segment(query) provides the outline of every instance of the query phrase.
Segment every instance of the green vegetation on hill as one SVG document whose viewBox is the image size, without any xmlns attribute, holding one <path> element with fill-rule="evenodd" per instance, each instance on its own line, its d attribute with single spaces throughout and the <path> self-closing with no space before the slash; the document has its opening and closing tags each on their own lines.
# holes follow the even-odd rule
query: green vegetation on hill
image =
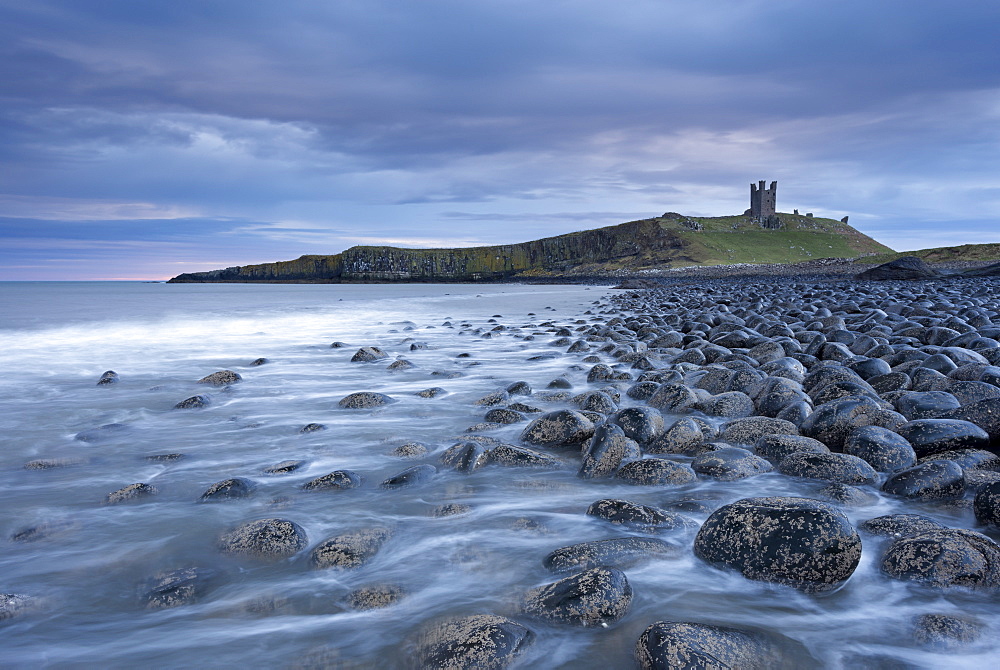
<svg viewBox="0 0 1000 670">
<path fill-rule="evenodd" d="M 364 246 L 353 247 L 340 254 L 328 256 L 312 255 L 293 260 L 179 275 L 172 282 L 354 282 L 411 281 L 490 281 L 519 278 L 600 275 L 696 265 L 755 263 L 789 263 L 829 257 L 850 258 L 893 251 L 840 221 L 780 213 L 779 228 L 765 229 L 747 216 L 691 217 L 670 213 L 663 216 L 516 244 L 452 249 L 410 249 Z"/>
<path fill-rule="evenodd" d="M 1000 243 L 985 243 L 923 249 L 914 251 L 896 252 L 881 254 L 865 259 L 865 263 L 885 263 L 904 256 L 915 256 L 929 263 L 939 263 L 965 261 L 993 261 L 1000 260 Z"/>
</svg>

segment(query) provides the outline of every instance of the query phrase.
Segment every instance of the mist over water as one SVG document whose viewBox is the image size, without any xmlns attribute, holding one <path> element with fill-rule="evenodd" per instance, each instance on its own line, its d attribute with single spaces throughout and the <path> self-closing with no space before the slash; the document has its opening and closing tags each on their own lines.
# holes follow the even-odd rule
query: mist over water
<svg viewBox="0 0 1000 670">
<path fill-rule="evenodd" d="M 0 622 L 1 667 L 296 667 L 407 667 L 413 634 L 442 617 L 491 612 L 522 620 L 537 636 L 519 666 L 555 668 L 632 667 L 634 643 L 649 624 L 666 619 L 753 628 L 784 636 L 796 667 L 850 667 L 852 654 L 879 655 L 919 667 L 991 667 L 995 644 L 960 655 L 919 650 L 909 639 L 912 616 L 929 612 L 975 615 L 994 631 L 1000 623 L 992 597 L 960 591 L 945 593 L 890 580 L 877 572 L 882 539 L 865 536 L 862 563 L 844 588 L 816 597 L 717 570 L 693 558 L 693 531 L 662 536 L 678 546 L 677 555 L 625 570 L 635 595 L 629 615 L 608 629 L 577 629 L 525 619 L 518 614 L 518 598 L 526 590 L 559 579 L 541 564 L 551 550 L 579 542 L 638 534 L 584 515 L 594 500 L 616 497 L 659 507 L 682 499 L 704 500 L 712 506 L 751 496 L 782 495 L 813 496 L 824 484 L 771 473 L 735 482 L 705 480 L 670 488 L 578 479 L 579 455 L 562 451 L 565 468 L 555 470 L 489 467 L 464 475 L 439 465 L 439 455 L 484 418 L 476 400 L 521 379 L 531 384 L 536 396 L 516 399 L 548 411 L 569 406 L 540 399 L 550 380 L 567 374 L 576 393 L 608 384 L 587 384 L 584 357 L 554 346 L 550 323 L 573 329 L 596 318 L 607 289 L 566 286 L 129 284 L 123 283 L 0 284 L 0 342 L 5 372 L 0 379 L 0 509 L 0 591 L 37 597 L 35 611 Z M 309 548 L 275 564 L 229 557 L 218 551 L 218 536 L 243 522 L 270 517 L 288 518 L 306 529 Z M 310 549 L 332 535 L 379 526 L 393 533 L 372 561 L 355 570 L 316 570 L 307 561 Z M 213 573 L 205 595 L 192 605 L 156 610 L 145 608 L 142 597 L 156 573 L 194 566 Z M 956 507 L 900 505 L 884 497 L 875 506 L 845 509 L 853 523 L 891 512 L 920 512 L 955 527 L 969 527 L 969 512 Z M 397 584 L 405 596 L 391 608 L 351 610 L 346 596 L 360 586 Z M 258 487 L 249 499 L 202 504 L 198 499 L 213 483 L 232 477 L 251 478 Z M 342 468 L 364 475 L 364 487 L 340 492 L 301 490 L 305 482 Z M 422 486 L 384 491 L 378 483 L 417 463 L 435 464 L 440 473 Z M 372 410 L 342 410 L 337 401 L 356 390 L 386 393 L 397 402 Z M 106 494 L 138 481 L 157 487 L 157 495 L 133 503 L 104 505 Z M 244 378 L 226 390 L 198 384 L 197 379 L 228 368 Z M 373 363 L 350 363 L 354 351 L 369 344 L 383 348 L 391 358 Z M 428 455 L 408 461 L 390 453 L 412 440 L 428 445 Z M 199 393 L 212 398 L 205 409 L 175 411 L 174 404 Z M 524 423 L 483 433 L 516 445 Z M 288 459 L 306 463 L 290 474 L 268 475 L 263 470 Z M 444 503 L 469 505 L 469 513 L 438 518 L 432 512 Z M 95 384 L 104 370 L 116 370 L 121 383 L 101 388 Z M 23 467 L 35 459 L 60 461 L 62 466 L 36 470 Z M 46 531 L 34 542 L 12 537 L 35 526 Z M 399 372 L 385 369 L 398 356 L 416 366 Z M 415 395 L 432 386 L 447 391 L 435 399 Z M 325 424 L 326 430 L 300 433 L 310 423 Z M 163 454 L 184 454 L 177 460 L 148 460 Z M 621 393 L 622 407 L 641 404 Z M 707 515 L 688 513 L 699 524 Z"/>
</svg>

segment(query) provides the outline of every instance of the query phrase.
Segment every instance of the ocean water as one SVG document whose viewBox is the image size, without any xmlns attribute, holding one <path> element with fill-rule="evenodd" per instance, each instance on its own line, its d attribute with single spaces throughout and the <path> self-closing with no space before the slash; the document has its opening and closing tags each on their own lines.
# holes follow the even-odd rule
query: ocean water
<svg viewBox="0 0 1000 670">
<path fill-rule="evenodd" d="M 758 629 L 784 638 L 793 667 L 881 667 L 875 657 L 916 667 L 995 667 L 996 644 L 986 643 L 961 656 L 918 649 L 908 637 L 913 615 L 972 613 L 996 631 L 995 604 L 979 594 L 938 592 L 886 579 L 876 569 L 879 541 L 866 536 L 862 563 L 844 589 L 821 597 L 749 581 L 702 564 L 690 553 L 693 533 L 665 537 L 679 546 L 678 555 L 628 569 L 635 596 L 628 616 L 608 629 L 579 629 L 532 621 L 517 614 L 520 594 L 560 578 L 542 567 L 542 559 L 557 547 L 631 533 L 584 514 L 600 498 L 621 498 L 659 506 L 685 498 L 724 502 L 760 495 L 813 495 L 820 485 L 771 473 L 738 482 L 701 481 L 680 487 L 638 487 L 576 478 L 578 459 L 561 453 L 567 467 L 555 470 L 488 467 L 465 475 L 441 466 L 439 457 L 487 412 L 474 401 L 516 381 L 528 381 L 536 395 L 515 399 L 548 411 L 568 406 L 541 398 L 549 381 L 565 374 L 579 393 L 589 388 L 582 356 L 551 345 L 556 327 L 574 328 L 600 320 L 612 291 L 602 287 L 493 285 L 260 285 L 256 284 L 0 283 L 0 408 L 0 547 L 0 592 L 29 595 L 34 605 L 21 616 L 0 621 L 0 667 L 33 668 L 333 667 L 406 668 L 412 663 L 412 640 L 420 630 L 445 617 L 491 612 L 522 620 L 536 635 L 519 667 L 570 668 L 628 668 L 640 632 L 658 620 L 696 621 Z M 271 516 L 293 520 L 306 531 L 309 547 L 291 558 L 265 564 L 221 554 L 218 537 L 241 523 Z M 316 570 L 308 562 L 309 550 L 330 536 L 375 526 L 389 529 L 391 537 L 370 563 L 353 570 Z M 212 574 L 192 604 L 151 610 L 144 601 L 154 575 L 193 566 Z M 381 584 L 397 585 L 404 595 L 394 606 L 371 610 L 352 610 L 348 595 L 357 588 Z M 246 477 L 258 486 L 247 499 L 207 503 L 198 499 L 213 483 L 232 477 Z M 341 468 L 364 476 L 362 488 L 339 492 L 301 490 L 302 483 Z M 378 483 L 419 462 L 437 465 L 440 472 L 424 485 L 384 491 Z M 356 390 L 389 394 L 397 402 L 374 410 L 342 410 L 337 401 Z M 138 481 L 156 487 L 157 495 L 126 504 L 104 505 L 106 494 Z M 196 383 L 217 370 L 236 370 L 244 380 L 224 390 Z M 886 502 L 847 512 L 853 521 L 913 508 Z M 935 508 L 923 512 L 951 525 L 968 527 L 968 510 Z M 366 344 L 382 347 L 391 358 L 373 363 L 350 363 L 353 353 Z M 428 445 L 428 455 L 409 461 L 391 454 L 396 447 L 415 440 Z M 524 423 L 480 433 L 515 445 Z M 176 410 L 173 405 L 199 393 L 212 399 L 204 409 Z M 288 459 L 306 463 L 290 474 L 267 475 L 265 469 Z M 437 518 L 433 511 L 443 504 L 469 505 L 466 514 Z M 394 358 L 407 358 L 415 367 L 398 372 L 385 369 Z M 119 373 L 119 384 L 96 386 L 105 369 Z M 440 397 L 420 398 L 416 392 L 432 387 L 445 389 Z M 324 424 L 326 430 L 300 433 L 310 423 Z M 149 460 L 163 454 L 182 454 L 175 460 Z M 26 469 L 35 460 L 54 467 Z"/>
</svg>

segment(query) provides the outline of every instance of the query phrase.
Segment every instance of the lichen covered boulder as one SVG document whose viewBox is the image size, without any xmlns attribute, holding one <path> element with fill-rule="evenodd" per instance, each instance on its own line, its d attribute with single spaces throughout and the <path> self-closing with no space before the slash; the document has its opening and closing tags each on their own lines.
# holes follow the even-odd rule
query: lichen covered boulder
<svg viewBox="0 0 1000 670">
<path fill-rule="evenodd" d="M 880 566 L 882 572 L 895 579 L 921 582 L 939 588 L 958 586 L 974 589 L 994 590 L 1000 587 L 1000 546 L 986 536 L 974 531 L 962 529 L 931 530 L 897 539 L 885 551 Z"/>
<path fill-rule="evenodd" d="M 708 563 L 737 570 L 749 579 L 785 584 L 807 592 L 820 592 L 836 589 L 852 575 L 861 558 L 861 540 L 846 516 L 834 506 L 814 500 L 790 497 L 745 498 L 719 508 L 708 518 L 699 531 L 694 544 L 695 555 Z"/>
<path fill-rule="evenodd" d="M 219 547 L 225 553 L 261 559 L 279 559 L 291 556 L 307 546 L 307 536 L 301 526 L 287 519 L 275 518 L 267 518 L 244 524 L 225 534 L 220 538 Z"/>
<path fill-rule="evenodd" d="M 547 569 L 558 572 L 585 569 L 605 565 L 626 568 L 648 560 L 667 558 L 679 554 L 679 548 L 660 539 L 639 537 L 625 537 L 585 542 L 560 548 L 552 552 L 543 560 L 543 564 Z"/>
<path fill-rule="evenodd" d="M 532 641 L 535 636 L 530 630 L 518 623 L 501 616 L 490 614 L 481 614 L 449 620 L 429 628 L 418 636 L 415 647 L 415 656 L 421 668 L 446 668 L 450 670 L 501 670 L 510 666 Z"/>
<path fill-rule="evenodd" d="M 577 446 L 594 436 L 594 423 L 579 411 L 569 410 L 558 410 L 543 415 L 532 421 L 521 434 L 520 439 L 528 444 L 547 447 L 558 447 Z"/>
<path fill-rule="evenodd" d="M 648 627 L 639 638 L 635 650 L 635 659 L 642 670 L 671 670 L 675 669 L 696 670 L 712 668 L 728 668 L 746 670 L 769 670 L 780 665 L 778 652 L 773 643 L 764 636 L 754 631 L 690 622 L 660 621 Z"/>
<path fill-rule="evenodd" d="M 632 588 L 623 572 L 615 568 L 601 566 L 592 568 L 550 584 L 530 590 L 524 596 L 523 610 L 527 615 L 551 621 L 580 626 L 607 625 L 618 621 L 628 612 L 632 598 Z"/>
<path fill-rule="evenodd" d="M 328 538 L 315 547 L 310 556 L 310 561 L 314 568 L 324 569 L 328 568 L 351 569 L 361 567 L 376 555 L 391 534 L 389 529 L 381 527 L 373 527 Z"/>
</svg>

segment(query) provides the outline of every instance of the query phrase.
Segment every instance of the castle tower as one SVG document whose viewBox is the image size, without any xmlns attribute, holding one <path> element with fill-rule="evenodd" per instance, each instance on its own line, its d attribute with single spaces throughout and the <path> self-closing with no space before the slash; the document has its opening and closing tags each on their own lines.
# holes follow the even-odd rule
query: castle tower
<svg viewBox="0 0 1000 670">
<path fill-rule="evenodd" d="M 776 191 L 777 181 L 772 181 L 769 188 L 765 188 L 765 181 L 761 180 L 758 185 L 750 184 L 750 215 L 753 220 L 759 223 L 767 222 L 770 218 L 776 214 Z"/>
</svg>

